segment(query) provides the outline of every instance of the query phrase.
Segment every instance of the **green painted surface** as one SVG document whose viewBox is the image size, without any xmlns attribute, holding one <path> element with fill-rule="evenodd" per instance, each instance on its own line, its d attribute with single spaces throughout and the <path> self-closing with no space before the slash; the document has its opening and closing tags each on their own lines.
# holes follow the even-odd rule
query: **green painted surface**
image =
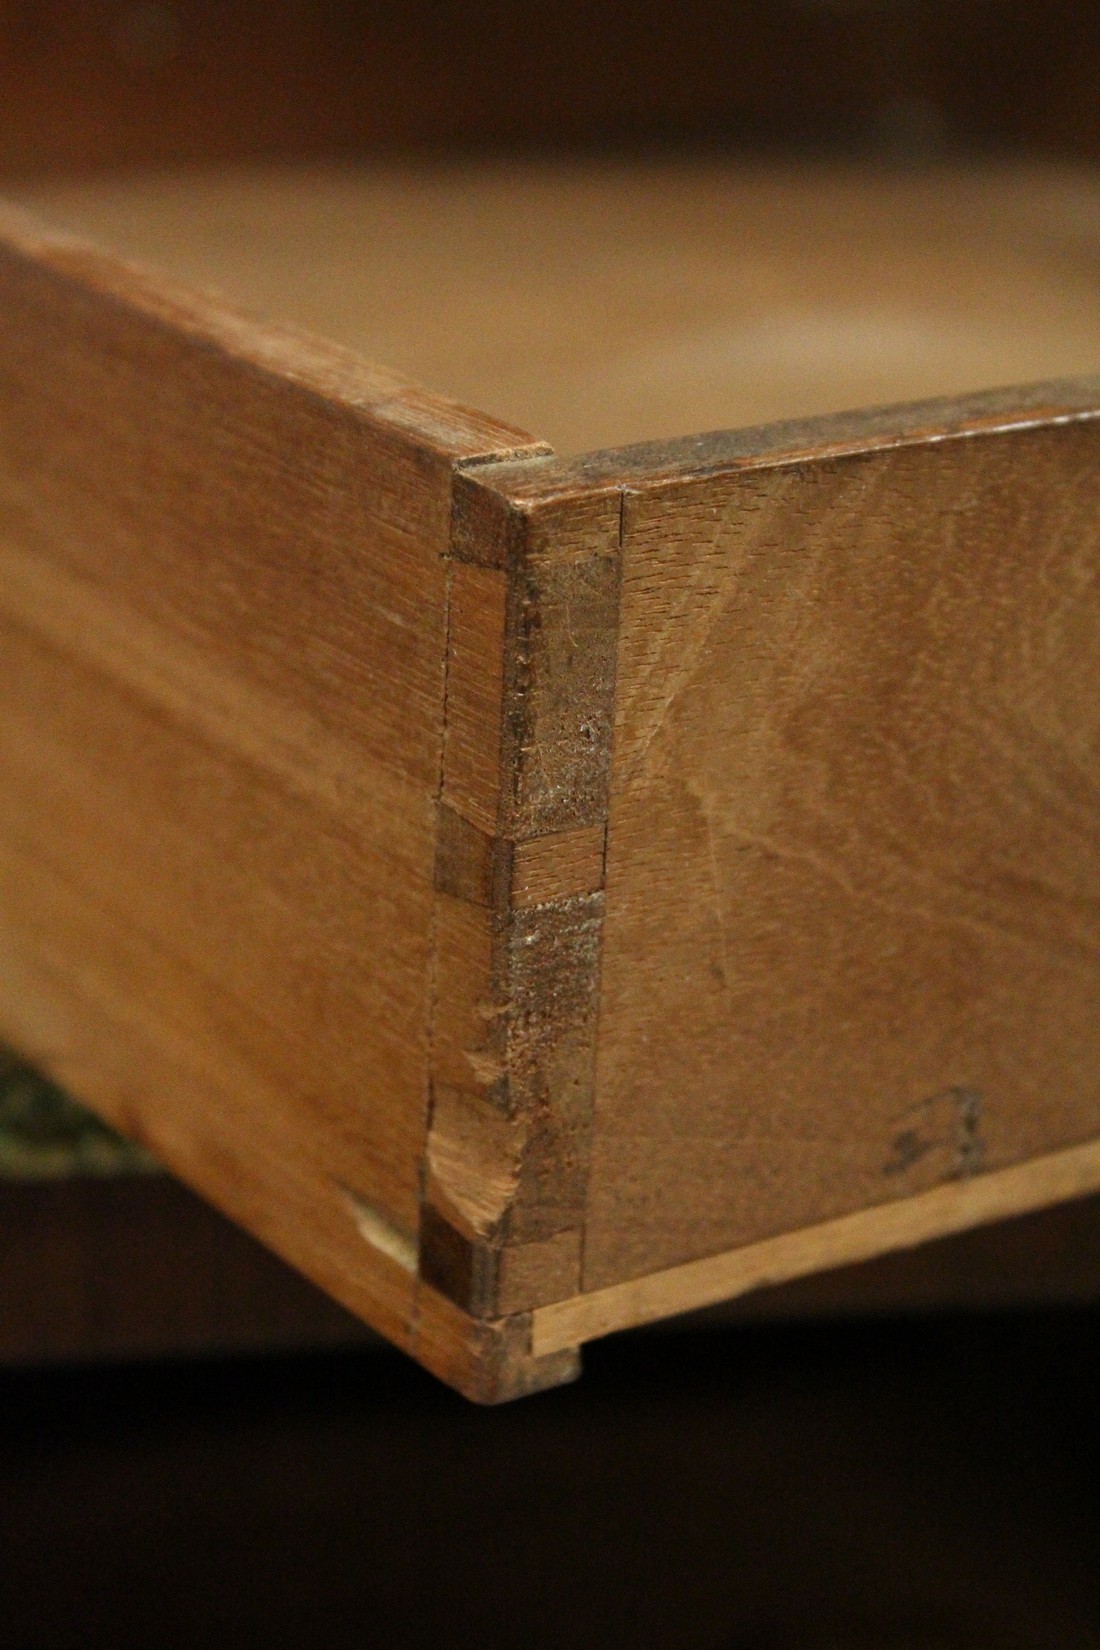
<svg viewBox="0 0 1100 1650">
<path fill-rule="evenodd" d="M 54 1180 L 80 1176 L 103 1176 L 159 1172 L 160 1166 L 144 1149 L 121 1138 L 57 1087 L 21 1060 L 0 1048 L 0 1180 Z"/>
</svg>

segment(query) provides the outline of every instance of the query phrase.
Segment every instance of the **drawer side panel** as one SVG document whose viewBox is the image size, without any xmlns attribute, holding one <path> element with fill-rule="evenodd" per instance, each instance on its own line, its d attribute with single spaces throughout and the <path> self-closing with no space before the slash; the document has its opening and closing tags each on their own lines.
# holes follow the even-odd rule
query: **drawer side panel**
<svg viewBox="0 0 1100 1650">
<path fill-rule="evenodd" d="M 624 504 L 623 575 L 593 1147 L 583 1287 L 596 1290 L 1071 1147 L 1100 1134 L 1100 424 L 1084 416 L 929 440 L 628 485 Z"/>
<path fill-rule="evenodd" d="M 415 1326 L 416 1254 L 428 1087 L 427 1044 L 453 470 L 463 460 L 521 450 L 526 438 L 448 406 L 334 350 L 256 327 L 11 216 L 0 235 L 0 1034 L 381 1330 L 445 1371 L 459 1366 L 464 1327 Z"/>
</svg>

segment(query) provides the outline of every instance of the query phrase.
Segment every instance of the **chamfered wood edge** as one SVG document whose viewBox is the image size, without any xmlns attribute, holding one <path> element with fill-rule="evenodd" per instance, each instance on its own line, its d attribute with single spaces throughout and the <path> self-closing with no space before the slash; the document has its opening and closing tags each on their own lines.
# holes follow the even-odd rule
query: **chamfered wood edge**
<svg viewBox="0 0 1100 1650">
<path fill-rule="evenodd" d="M 1089 1142 L 1000 1170 L 946 1183 L 912 1197 L 877 1206 L 539 1308 L 531 1314 L 531 1351 L 539 1357 L 612 1333 L 739 1297 L 759 1288 L 897 1251 L 1060 1202 L 1081 1198 L 1100 1189 L 1100 1141 Z"/>
</svg>

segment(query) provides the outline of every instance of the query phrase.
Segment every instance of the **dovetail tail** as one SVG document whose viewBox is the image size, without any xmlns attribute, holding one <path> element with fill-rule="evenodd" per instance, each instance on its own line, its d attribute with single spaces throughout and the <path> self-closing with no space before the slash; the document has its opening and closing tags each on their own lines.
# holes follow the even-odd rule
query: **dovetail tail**
<svg viewBox="0 0 1100 1650">
<path fill-rule="evenodd" d="M 528 1309 L 579 1287 L 595 1068 L 595 1015 L 598 990 L 619 601 L 623 497 L 602 503 L 597 547 L 590 545 L 587 527 L 576 542 L 554 543 L 559 523 L 543 524 L 546 555 L 532 553 L 532 521 L 506 510 L 493 563 L 508 570 L 500 700 L 478 700 L 486 738 L 498 737 L 500 782 L 494 830 L 483 813 L 477 828 L 442 809 L 435 879 L 437 890 L 487 909 L 491 952 L 490 979 L 469 990 L 448 1070 L 476 1102 L 461 1114 L 461 1131 L 444 1126 L 441 1088 L 428 1139 L 432 1171 L 422 1209 L 420 1277 L 475 1317 Z M 471 1204 L 473 1187 L 495 1186 L 492 1216 L 453 1226 L 450 1214 Z M 466 477 L 458 484 L 464 510 L 479 507 L 477 483 Z M 452 695 L 448 691 L 444 767 L 449 770 Z M 469 623 L 477 614 L 456 603 L 451 624 Z M 476 967 L 485 967 L 484 947 L 470 953 Z M 448 771 L 444 795 L 457 796 Z"/>
</svg>

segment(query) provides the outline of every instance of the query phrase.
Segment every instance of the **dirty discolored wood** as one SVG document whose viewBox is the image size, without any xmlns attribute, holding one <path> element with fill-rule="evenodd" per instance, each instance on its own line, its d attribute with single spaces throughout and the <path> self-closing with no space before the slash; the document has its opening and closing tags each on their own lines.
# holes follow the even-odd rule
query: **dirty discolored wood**
<svg viewBox="0 0 1100 1650">
<path fill-rule="evenodd" d="M 476 465 L 456 475 L 453 520 L 454 588 L 480 591 L 482 619 L 459 622 L 460 606 L 452 602 L 442 789 L 444 867 L 438 878 L 433 1098 L 422 1231 L 422 1268 L 428 1281 L 480 1318 L 516 1313 L 575 1292 L 579 1286 L 596 1034 L 605 832 L 618 598 L 620 509 L 617 497 L 568 498 L 529 525 L 480 476 L 496 467 Z M 499 672 L 462 666 L 464 644 L 472 649 L 503 596 Z M 492 775 L 470 763 L 466 740 L 451 731 L 475 720 L 459 709 L 476 701 L 493 763 Z M 548 459 L 528 458 L 538 473 Z"/>
</svg>

